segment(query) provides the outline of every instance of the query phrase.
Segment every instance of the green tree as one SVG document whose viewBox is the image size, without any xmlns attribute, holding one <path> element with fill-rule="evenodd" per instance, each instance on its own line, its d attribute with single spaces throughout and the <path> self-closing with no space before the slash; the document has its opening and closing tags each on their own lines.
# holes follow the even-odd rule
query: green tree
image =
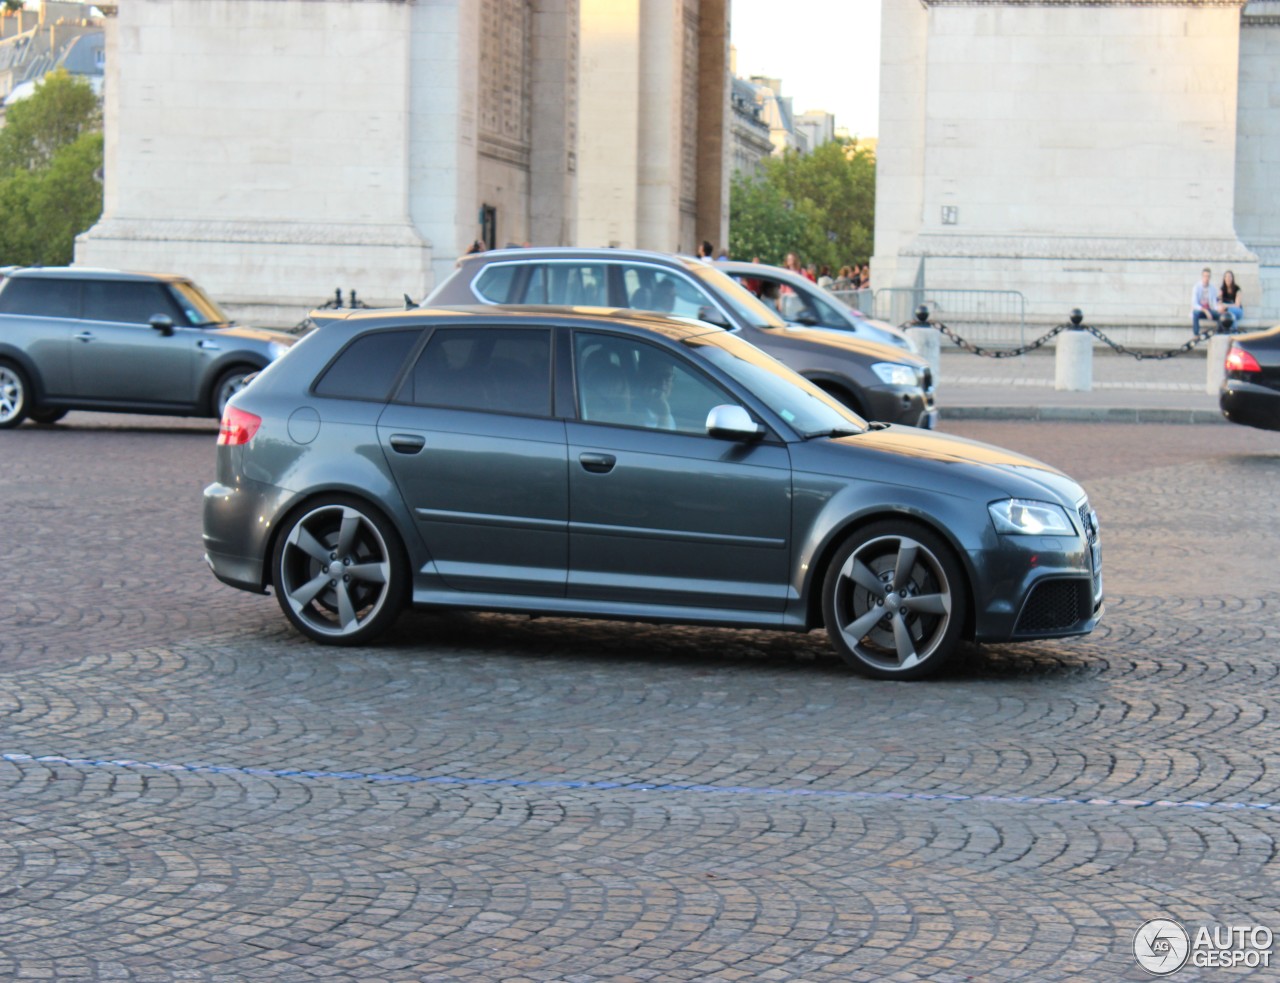
<svg viewBox="0 0 1280 983">
<path fill-rule="evenodd" d="M 870 151 L 848 140 L 829 141 L 807 155 L 791 152 L 765 162 L 762 173 L 756 178 L 736 178 L 731 189 L 730 246 L 735 257 L 747 259 L 757 255 L 765 262 L 779 264 L 787 252 L 796 252 L 806 264 L 828 265 L 833 269 L 869 258 L 873 243 L 875 180 L 875 158 Z"/>
<path fill-rule="evenodd" d="M 32 95 L 9 106 L 6 112 L 5 125 L 0 131 L 0 178 L 20 169 L 36 170 L 49 165 L 58 149 L 75 141 L 83 133 L 101 129 L 102 119 L 100 103 L 90 84 L 84 79 L 71 76 L 62 68 L 45 76 Z"/>
<path fill-rule="evenodd" d="M 99 177 L 103 164 L 103 137 L 100 131 L 101 116 L 98 100 L 88 83 L 61 71 L 48 75 L 32 96 L 9 107 L 5 127 L 0 130 L 0 265 L 64 265 L 72 262 L 75 236 L 91 226 L 102 213 L 102 187 Z"/>
</svg>

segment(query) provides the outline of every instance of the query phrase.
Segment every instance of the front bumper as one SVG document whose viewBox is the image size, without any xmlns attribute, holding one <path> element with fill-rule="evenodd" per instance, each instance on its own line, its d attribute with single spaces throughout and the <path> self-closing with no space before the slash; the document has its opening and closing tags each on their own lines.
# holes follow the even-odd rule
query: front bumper
<svg viewBox="0 0 1280 983">
<path fill-rule="evenodd" d="M 862 392 L 868 407 L 868 415 L 871 420 L 898 424 L 935 430 L 939 415 L 936 407 L 932 388 L 927 390 L 912 386 L 878 386 L 865 388 Z"/>
</svg>

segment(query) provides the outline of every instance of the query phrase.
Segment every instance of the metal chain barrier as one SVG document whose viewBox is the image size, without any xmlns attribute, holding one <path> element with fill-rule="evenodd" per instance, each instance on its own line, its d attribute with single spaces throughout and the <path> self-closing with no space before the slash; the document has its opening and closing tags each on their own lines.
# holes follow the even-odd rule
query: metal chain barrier
<svg viewBox="0 0 1280 983">
<path fill-rule="evenodd" d="M 1063 331 L 1072 330 L 1087 331 L 1119 354 L 1131 356 L 1138 360 L 1164 360 L 1189 352 L 1216 334 L 1223 333 L 1231 334 L 1229 327 L 1224 331 L 1214 328 L 1208 329 L 1177 348 L 1156 352 L 1146 352 L 1136 351 L 1114 341 L 1098 328 L 1080 323 L 1082 319 L 1077 311 L 1073 313 L 1071 322 L 1060 324 L 1033 342 L 1014 348 L 989 348 L 970 342 L 943 323 L 929 320 L 927 310 L 922 308 L 916 312 L 916 321 L 905 322 L 900 326 L 904 329 L 911 328 L 932 327 L 948 338 L 958 347 L 965 351 L 976 355 L 998 359 L 1020 356 L 1040 348 Z"/>
</svg>

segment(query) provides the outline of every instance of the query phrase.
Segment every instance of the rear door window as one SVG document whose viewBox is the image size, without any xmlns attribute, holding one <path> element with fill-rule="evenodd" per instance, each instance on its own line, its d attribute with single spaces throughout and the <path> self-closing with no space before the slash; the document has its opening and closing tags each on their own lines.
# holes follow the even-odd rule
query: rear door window
<svg viewBox="0 0 1280 983">
<path fill-rule="evenodd" d="M 0 291 L 0 313 L 19 314 L 31 316 L 65 318 L 78 318 L 80 311 L 80 281 L 63 279 L 32 277 L 9 277 Z"/>
<path fill-rule="evenodd" d="M 626 306 L 630 308 L 696 318 L 704 307 L 716 309 L 713 299 L 698 286 L 685 277 L 673 271 L 640 265 L 624 265 L 622 271 L 622 282 L 626 295 Z"/>
<path fill-rule="evenodd" d="M 420 329 L 373 332 L 360 336 L 350 343 L 329 366 L 315 385 L 314 392 L 319 396 L 378 401 L 387 400 L 406 360 L 422 333 Z"/>
<path fill-rule="evenodd" d="M 401 401 L 422 405 L 523 415 L 549 416 L 551 409 L 551 332 L 546 328 L 441 328 L 434 332 L 406 381 L 399 397 Z"/>
<path fill-rule="evenodd" d="M 83 283 L 83 318 L 87 320 L 145 325 L 155 316 L 160 315 L 170 318 L 175 324 L 187 324 L 187 318 L 170 293 L 166 284 L 155 281 L 134 281 L 90 280 Z"/>
</svg>

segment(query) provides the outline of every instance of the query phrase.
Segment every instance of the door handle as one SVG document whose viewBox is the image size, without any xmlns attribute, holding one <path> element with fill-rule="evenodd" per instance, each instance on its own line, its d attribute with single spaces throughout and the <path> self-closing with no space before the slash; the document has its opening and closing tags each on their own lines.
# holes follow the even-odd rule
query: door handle
<svg viewBox="0 0 1280 983">
<path fill-rule="evenodd" d="M 89 342 L 93 340 L 95 336 L 89 331 L 82 331 L 74 337 L 81 342 Z"/>
<path fill-rule="evenodd" d="M 402 434 L 392 434 L 389 439 L 389 443 L 396 452 L 403 454 L 415 454 L 422 450 L 425 445 L 425 437 L 420 435 Z"/>
<path fill-rule="evenodd" d="M 607 473 L 611 471 L 616 463 L 616 456 L 600 453 L 582 453 L 579 458 L 580 464 L 586 471 L 594 473 Z"/>
</svg>

